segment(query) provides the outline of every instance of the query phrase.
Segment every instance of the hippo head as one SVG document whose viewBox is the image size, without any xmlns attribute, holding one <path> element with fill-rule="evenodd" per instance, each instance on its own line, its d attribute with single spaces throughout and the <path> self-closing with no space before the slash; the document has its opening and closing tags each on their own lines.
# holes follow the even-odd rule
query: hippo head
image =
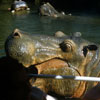
<svg viewBox="0 0 100 100">
<path fill-rule="evenodd" d="M 27 35 L 26 34 L 22 34 L 23 32 L 18 29 L 15 29 L 11 35 L 9 36 L 8 37 L 5 43 L 5 49 L 7 56 L 12 57 L 17 60 L 20 62 L 18 63 L 22 63 L 25 67 L 26 65 L 26 67 L 33 63 L 34 59 L 33 55 L 34 57 L 34 45 L 31 38 Z"/>
<path fill-rule="evenodd" d="M 40 14 L 43 16 L 47 16 L 58 17 L 59 13 L 59 12 L 55 10 L 55 9 L 51 4 L 47 2 L 48 3 L 45 3 L 42 5 L 41 6 L 39 10 L 40 10 Z"/>
</svg>

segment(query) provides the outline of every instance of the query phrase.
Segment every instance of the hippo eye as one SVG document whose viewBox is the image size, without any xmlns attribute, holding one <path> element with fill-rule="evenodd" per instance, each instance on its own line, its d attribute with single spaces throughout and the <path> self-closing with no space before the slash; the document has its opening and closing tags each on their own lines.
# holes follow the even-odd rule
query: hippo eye
<svg viewBox="0 0 100 100">
<path fill-rule="evenodd" d="M 75 47 L 76 47 L 75 43 L 71 40 L 67 40 L 63 41 L 60 45 L 60 46 L 63 52 L 67 52 L 74 51 Z"/>
</svg>

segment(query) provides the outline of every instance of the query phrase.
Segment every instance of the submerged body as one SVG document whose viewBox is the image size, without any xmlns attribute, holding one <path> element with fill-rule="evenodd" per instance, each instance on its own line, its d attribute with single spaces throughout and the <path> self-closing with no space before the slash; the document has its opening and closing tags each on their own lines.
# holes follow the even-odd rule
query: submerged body
<svg viewBox="0 0 100 100">
<path fill-rule="evenodd" d="M 85 76 L 94 76 L 98 77 L 99 76 L 100 62 L 100 48 L 98 44 L 92 43 L 81 38 L 81 35 L 77 34 L 75 34 L 71 36 L 59 36 L 53 37 L 55 36 L 31 35 L 25 34 L 24 32 L 17 29 L 15 29 L 13 33 L 8 37 L 6 42 L 5 44 L 5 48 L 7 56 L 17 60 L 25 66 L 23 67 L 28 67 L 31 65 L 35 65 L 38 70 L 38 74 L 47 74 L 62 75 L 66 75 Z M 53 92 L 62 96 L 73 97 L 78 98 L 82 96 L 88 89 L 96 85 L 98 83 L 94 82 L 87 82 L 68 80 L 63 80 L 45 79 L 37 79 L 33 86 L 36 86 L 45 92 Z"/>
</svg>

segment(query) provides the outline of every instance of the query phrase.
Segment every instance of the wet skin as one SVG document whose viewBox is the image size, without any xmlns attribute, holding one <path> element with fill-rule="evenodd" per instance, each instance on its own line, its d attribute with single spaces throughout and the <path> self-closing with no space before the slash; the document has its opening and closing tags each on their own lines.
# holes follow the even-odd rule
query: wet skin
<svg viewBox="0 0 100 100">
<path fill-rule="evenodd" d="M 5 45 L 5 49 L 7 56 L 17 60 L 25 66 L 23 67 L 28 67 L 31 65 L 35 65 L 38 70 L 38 74 L 46 74 L 65 75 L 85 76 L 99 76 L 99 68 L 100 70 L 99 64 L 100 56 L 99 45 L 90 42 L 83 39 L 82 39 L 80 35 L 75 34 L 71 36 L 66 36 L 58 37 L 60 36 L 53 37 L 55 36 L 31 35 L 27 34 L 24 32 L 17 29 L 15 29 L 11 35 L 7 38 Z M 48 93 L 49 92 L 51 91 L 55 93 L 63 96 L 74 97 L 78 98 L 82 96 L 86 90 L 87 91 L 90 88 L 97 84 L 95 83 L 97 82 L 91 82 L 93 83 L 88 82 L 76 81 L 78 82 L 71 80 L 62 80 L 44 79 L 37 79 L 35 83 L 31 85 L 34 85 L 38 87 L 42 90 Z"/>
<path fill-rule="evenodd" d="M 64 15 L 65 15 L 63 11 L 63 13 L 58 12 L 51 4 L 47 2 L 48 3 L 44 3 L 44 4 L 40 6 L 39 11 L 40 11 L 40 15 L 45 16 L 60 17 Z"/>
<path fill-rule="evenodd" d="M 28 6 L 25 1 L 14 1 L 14 2 L 11 6 L 11 11 L 14 10 L 16 11 L 25 10 L 29 7 Z"/>
</svg>

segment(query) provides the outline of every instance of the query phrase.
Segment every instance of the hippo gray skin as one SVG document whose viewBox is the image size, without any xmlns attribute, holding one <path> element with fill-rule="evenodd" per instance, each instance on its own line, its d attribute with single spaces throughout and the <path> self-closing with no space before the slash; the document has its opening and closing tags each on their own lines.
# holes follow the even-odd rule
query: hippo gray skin
<svg viewBox="0 0 100 100">
<path fill-rule="evenodd" d="M 57 17 L 64 16 L 65 14 L 66 13 L 62 12 L 61 13 L 56 10 L 48 1 L 47 3 L 45 3 L 42 5 L 41 5 L 39 9 L 40 15 L 44 16 L 48 16 Z"/>
<path fill-rule="evenodd" d="M 81 76 L 92 76 L 96 77 L 100 76 L 100 71 L 99 73 L 100 67 L 100 47 L 99 45 L 85 40 L 80 37 L 82 36 L 78 34 L 74 34 L 69 36 L 61 36 L 60 34 L 60 37 L 56 35 L 57 36 L 39 35 L 33 35 L 27 34 L 24 32 L 16 28 L 10 36 L 9 35 L 5 43 L 5 47 L 6 55 L 11 58 L 18 60 L 19 63 L 23 64 L 24 67 L 29 68 L 30 65 L 34 65 L 38 70 L 38 74 L 66 75 Z M 38 78 L 32 85 L 37 87 L 47 93 L 52 92 L 59 95 L 74 98 L 81 98 L 87 90 L 91 88 L 97 84 L 97 82 L 88 82 L 69 80 L 65 80 L 45 79 L 40 79 Z"/>
<path fill-rule="evenodd" d="M 30 8 L 28 8 L 28 6 L 26 2 L 21 0 L 16 0 L 12 3 L 11 8 L 8 9 L 13 13 L 19 11 L 26 10 L 30 10 Z"/>
</svg>

